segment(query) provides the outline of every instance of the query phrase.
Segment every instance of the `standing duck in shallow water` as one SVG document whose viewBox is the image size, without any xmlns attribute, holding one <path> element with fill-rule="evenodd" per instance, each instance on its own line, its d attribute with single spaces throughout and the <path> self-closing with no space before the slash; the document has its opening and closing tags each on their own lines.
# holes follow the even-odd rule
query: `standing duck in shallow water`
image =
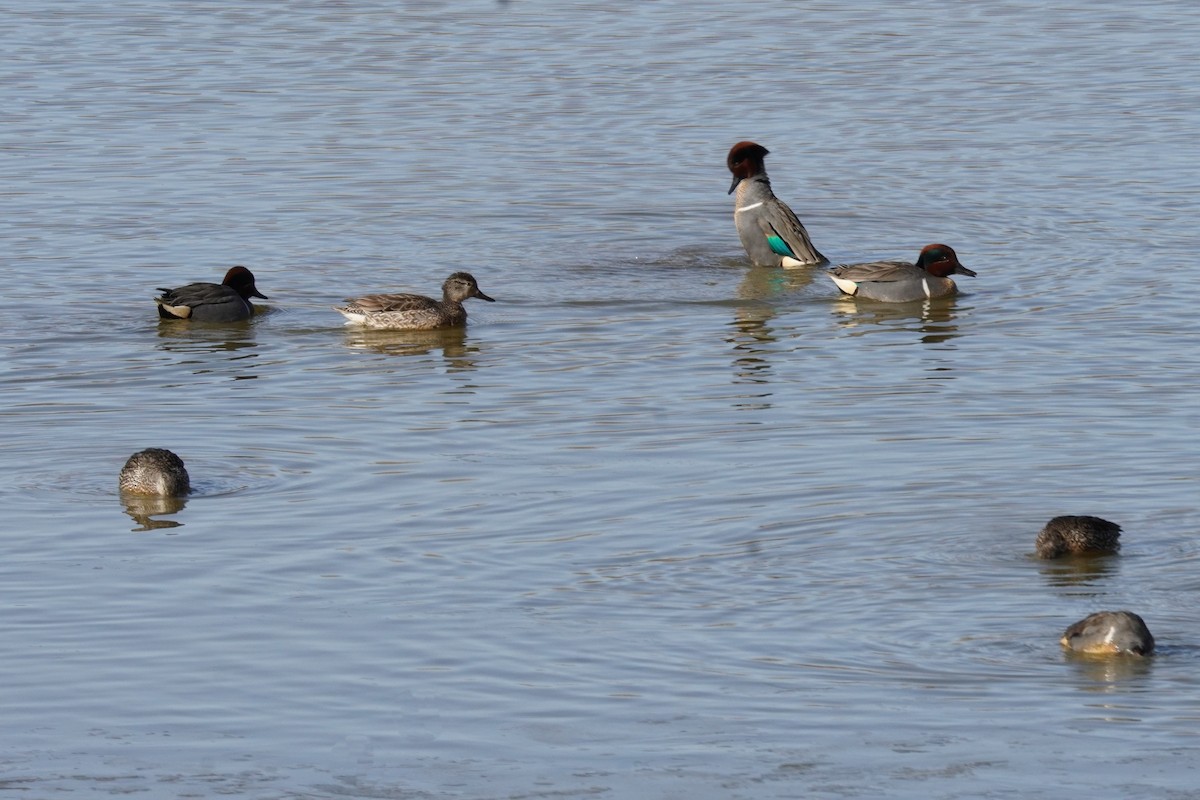
<svg viewBox="0 0 1200 800">
<path fill-rule="evenodd" d="M 1066 515 L 1052 518 L 1037 536 L 1035 546 L 1038 558 L 1051 559 L 1065 555 L 1114 553 L 1119 549 L 1121 528 L 1118 524 L 1093 516 L 1076 516 Z"/>
<path fill-rule="evenodd" d="M 907 302 L 951 296 L 957 293 L 957 286 L 949 276 L 954 273 L 975 277 L 976 273 L 960 264 L 953 249 L 943 244 L 930 244 L 923 248 L 915 264 L 902 261 L 882 261 L 838 266 L 830 270 L 830 277 L 842 292 L 852 296 L 888 302 Z"/>
<path fill-rule="evenodd" d="M 774 195 L 765 169 L 764 158 L 769 151 L 764 147 L 748 140 L 734 144 L 727 157 L 727 165 L 734 178 L 729 193 L 736 191 L 734 220 L 744 249 L 755 266 L 796 267 L 824 264 L 828 261 L 813 245 L 804 226 L 788 206 Z"/>
<path fill-rule="evenodd" d="M 257 290 L 253 274 L 245 266 L 233 266 L 226 274 L 221 284 L 197 282 L 173 289 L 158 287 L 163 294 L 156 299 L 160 319 L 187 319 L 203 322 L 233 322 L 249 320 L 255 312 L 249 298 L 269 299 Z"/>
<path fill-rule="evenodd" d="M 473 276 L 465 272 L 457 272 L 450 275 L 443 284 L 443 297 L 440 301 L 426 296 L 414 294 L 374 294 L 346 300 L 347 305 L 334 308 L 347 319 L 347 325 L 360 325 L 368 328 L 402 330 L 430 330 L 465 325 L 468 315 L 462 303 L 471 296 L 489 302 L 495 300 L 482 292 Z"/>
<path fill-rule="evenodd" d="M 148 448 L 131 455 L 119 474 L 119 488 L 121 492 L 138 495 L 153 496 L 184 496 L 190 492 L 190 480 L 183 461 L 170 450 L 159 448 Z"/>
<path fill-rule="evenodd" d="M 1062 646 L 1072 651 L 1093 654 L 1125 654 L 1148 655 L 1153 652 L 1155 645 L 1154 638 L 1142 618 L 1138 615 L 1128 611 L 1102 611 L 1090 615 L 1067 628 L 1060 640 Z"/>
</svg>

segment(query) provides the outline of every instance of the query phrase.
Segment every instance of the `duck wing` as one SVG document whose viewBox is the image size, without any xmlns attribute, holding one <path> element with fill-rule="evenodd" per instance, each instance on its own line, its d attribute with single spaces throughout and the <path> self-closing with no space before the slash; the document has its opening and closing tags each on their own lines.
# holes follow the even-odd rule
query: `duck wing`
<svg viewBox="0 0 1200 800">
<path fill-rule="evenodd" d="M 774 253 L 787 258 L 791 258 L 805 265 L 826 263 L 827 259 L 815 248 L 804 226 L 787 204 L 773 196 L 763 204 L 759 218 L 760 227 Z"/>
<path fill-rule="evenodd" d="M 208 307 L 213 310 L 221 307 L 239 311 L 247 306 L 246 301 L 231 287 L 221 284 L 197 282 L 173 289 L 157 287 L 163 294 L 156 299 L 161 317 L 190 318 L 197 308 Z"/>
<path fill-rule="evenodd" d="M 356 313 L 367 314 L 395 312 L 434 311 L 440 308 L 440 303 L 432 298 L 414 294 L 373 294 L 355 298 L 347 298 L 346 303 L 346 309 Z"/>
<path fill-rule="evenodd" d="M 927 273 L 911 263 L 902 261 L 878 261 L 856 264 L 840 265 L 831 269 L 830 273 L 838 278 L 855 282 L 893 282 L 909 279 L 926 277 Z"/>
</svg>

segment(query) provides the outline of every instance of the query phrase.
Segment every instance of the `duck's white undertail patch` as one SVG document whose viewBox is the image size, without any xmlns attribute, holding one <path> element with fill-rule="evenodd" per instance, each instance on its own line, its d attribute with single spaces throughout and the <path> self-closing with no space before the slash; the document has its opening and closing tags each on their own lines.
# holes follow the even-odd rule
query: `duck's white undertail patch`
<svg viewBox="0 0 1200 800">
<path fill-rule="evenodd" d="M 854 295 L 857 291 L 857 283 L 853 281 L 843 279 L 831 275 L 831 277 L 840 290 L 849 295 Z"/>
</svg>

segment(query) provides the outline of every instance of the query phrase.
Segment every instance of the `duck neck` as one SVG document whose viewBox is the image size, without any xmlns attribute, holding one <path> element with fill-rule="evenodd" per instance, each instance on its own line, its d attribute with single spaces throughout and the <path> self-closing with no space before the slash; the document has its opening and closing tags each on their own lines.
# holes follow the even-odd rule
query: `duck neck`
<svg viewBox="0 0 1200 800">
<path fill-rule="evenodd" d="M 769 179 L 764 171 L 754 176 L 741 180 L 737 187 L 735 197 L 737 209 L 742 210 L 763 202 L 774 197 Z"/>
</svg>

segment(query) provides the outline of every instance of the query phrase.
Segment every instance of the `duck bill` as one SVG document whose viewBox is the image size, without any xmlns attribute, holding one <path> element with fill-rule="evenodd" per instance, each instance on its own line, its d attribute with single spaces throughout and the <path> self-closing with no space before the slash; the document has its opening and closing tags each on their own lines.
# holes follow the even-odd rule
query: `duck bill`
<svg viewBox="0 0 1200 800">
<path fill-rule="evenodd" d="M 956 274 L 960 274 L 972 277 L 976 277 L 977 273 L 974 271 L 958 263 L 954 271 Z"/>
<path fill-rule="evenodd" d="M 259 298 L 264 299 L 270 299 L 265 295 L 263 294 L 255 288 L 250 292 L 250 296 Z"/>
<path fill-rule="evenodd" d="M 741 178 L 734 176 L 732 183 L 727 193 L 728 194 L 732 194 L 736 189 L 741 180 Z"/>
<path fill-rule="evenodd" d="M 485 301 L 490 302 L 495 302 L 494 298 L 490 297 L 479 290 L 477 288 L 473 296 Z"/>
</svg>

